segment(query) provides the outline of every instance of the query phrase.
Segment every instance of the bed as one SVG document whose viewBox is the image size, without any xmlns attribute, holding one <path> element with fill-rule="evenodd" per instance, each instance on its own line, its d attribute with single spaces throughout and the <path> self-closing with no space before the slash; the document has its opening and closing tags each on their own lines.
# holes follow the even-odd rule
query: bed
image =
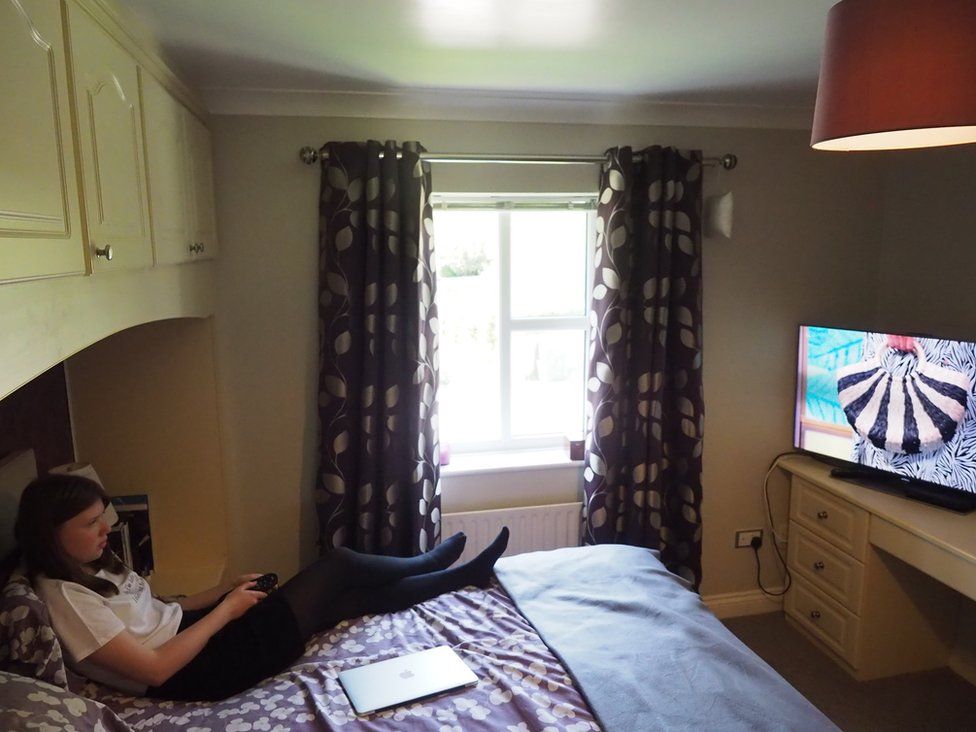
<svg viewBox="0 0 976 732">
<path fill-rule="evenodd" d="M 602 546 L 572 548 L 507 557 L 497 565 L 498 580 L 486 589 L 468 588 L 441 596 L 402 612 L 356 618 L 313 638 L 294 666 L 240 695 L 217 703 L 160 701 L 129 697 L 61 671 L 60 654 L 42 642 L 44 609 L 25 583 L 7 585 L 0 621 L 0 697 L 0 729 L 56 729 L 229 731 L 233 732 L 303 730 L 504 730 L 508 732 L 587 732 L 591 730 L 831 730 L 835 727 L 794 689 L 732 635 L 679 579 L 665 570 L 654 552 L 633 547 Z M 336 679 L 340 670 L 437 645 L 451 645 L 480 678 L 476 686 L 357 718 Z M 19 666 L 11 664 L 11 649 L 21 657 Z"/>
</svg>

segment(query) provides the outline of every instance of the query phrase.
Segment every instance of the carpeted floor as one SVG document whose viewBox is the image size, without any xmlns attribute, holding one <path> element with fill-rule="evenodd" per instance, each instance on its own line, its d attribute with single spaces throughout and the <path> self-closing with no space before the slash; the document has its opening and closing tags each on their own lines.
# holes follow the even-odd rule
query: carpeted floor
<svg viewBox="0 0 976 732">
<path fill-rule="evenodd" d="M 845 732 L 896 730 L 976 730 L 976 688 L 948 669 L 899 676 L 867 682 L 856 682 L 802 635 L 789 626 L 781 613 L 726 619 L 726 626 L 785 678 Z"/>
</svg>

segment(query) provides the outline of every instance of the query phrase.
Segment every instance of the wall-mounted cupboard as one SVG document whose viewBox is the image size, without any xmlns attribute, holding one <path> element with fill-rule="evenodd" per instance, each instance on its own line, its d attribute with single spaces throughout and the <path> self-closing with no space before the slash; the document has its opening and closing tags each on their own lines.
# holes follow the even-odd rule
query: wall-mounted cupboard
<svg viewBox="0 0 976 732">
<path fill-rule="evenodd" d="M 187 139 L 189 174 L 191 185 L 190 203 L 192 210 L 191 222 L 193 238 L 197 255 L 210 258 L 216 256 L 217 248 L 216 215 L 214 201 L 214 193 L 212 159 L 212 146 L 210 133 L 206 126 L 193 114 L 184 108 L 184 121 Z"/>
<path fill-rule="evenodd" d="M 214 257 L 217 249 L 209 131 L 203 122 L 171 93 L 118 37 L 122 36 L 91 0 L 0 0 L 0 126 L 0 282 L 139 269 Z"/>
<path fill-rule="evenodd" d="M 152 266 L 153 260 L 149 227 L 149 217 L 137 63 L 95 20 L 79 7 L 68 4 L 68 25 L 77 115 L 77 141 L 80 152 L 90 251 L 94 272 Z"/>
<path fill-rule="evenodd" d="M 172 264 L 200 258 L 212 258 L 216 252 L 216 232 L 214 211 L 210 135 L 205 126 L 151 75 L 140 73 L 147 162 L 153 242 L 157 264 Z"/>
<path fill-rule="evenodd" d="M 86 269 L 67 77 L 67 68 L 60 3 L 49 0 L 0 0 L 0 131 L 0 282 L 85 273 Z"/>
</svg>

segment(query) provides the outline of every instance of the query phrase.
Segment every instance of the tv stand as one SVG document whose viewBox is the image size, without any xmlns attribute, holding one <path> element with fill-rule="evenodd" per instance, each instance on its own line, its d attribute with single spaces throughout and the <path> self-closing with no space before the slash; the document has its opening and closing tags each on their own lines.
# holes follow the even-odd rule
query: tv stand
<svg viewBox="0 0 976 732">
<path fill-rule="evenodd" d="M 904 497 L 960 513 L 968 513 L 976 510 L 976 495 L 947 493 L 936 486 L 931 486 L 925 482 L 883 473 L 869 469 L 851 467 L 830 469 L 830 477 L 840 480 L 850 481 L 865 487 Z"/>
<path fill-rule="evenodd" d="M 976 514 L 959 514 L 905 498 L 907 484 L 888 485 L 858 471 L 831 471 L 831 466 L 808 456 L 792 455 L 781 459 L 778 465 L 791 476 L 788 564 L 794 581 L 784 603 L 788 622 L 801 631 L 856 679 L 865 680 L 949 665 L 962 602 L 959 593 L 976 601 Z M 967 668 L 956 670 L 969 678 Z"/>
</svg>

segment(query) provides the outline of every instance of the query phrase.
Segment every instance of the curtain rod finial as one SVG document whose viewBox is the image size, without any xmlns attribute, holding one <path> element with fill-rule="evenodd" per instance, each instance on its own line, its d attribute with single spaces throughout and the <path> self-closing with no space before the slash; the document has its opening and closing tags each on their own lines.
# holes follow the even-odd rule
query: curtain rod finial
<svg viewBox="0 0 976 732">
<path fill-rule="evenodd" d="M 730 170 L 734 169 L 737 165 L 738 160 L 736 155 L 731 153 L 727 153 L 720 158 L 720 164 L 722 168 L 726 170 Z"/>
<path fill-rule="evenodd" d="M 315 165 L 319 160 L 319 151 L 311 147 L 306 146 L 300 149 L 300 160 L 307 165 Z"/>
</svg>

